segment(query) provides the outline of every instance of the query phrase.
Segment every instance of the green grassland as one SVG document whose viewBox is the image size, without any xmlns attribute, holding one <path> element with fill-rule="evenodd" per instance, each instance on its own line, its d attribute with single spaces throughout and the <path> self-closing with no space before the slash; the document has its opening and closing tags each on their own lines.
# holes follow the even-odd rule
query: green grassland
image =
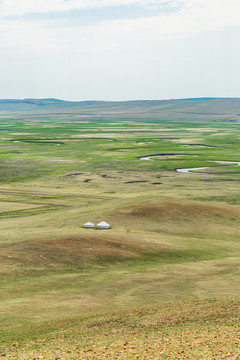
<svg viewBox="0 0 240 360">
<path fill-rule="evenodd" d="M 0 304 L 0 358 L 11 359 L 238 359 L 240 355 L 239 333 L 240 217 L 240 139 L 240 99 L 210 99 L 111 103 L 107 102 L 88 102 L 78 103 L 60 102 L 49 100 L 0 101 L 0 277 L 1 281 Z M 81 226 L 88 221 L 96 223 L 102 220 L 108 221 L 112 227 L 107 231 L 86 230 Z M 187 173 L 180 173 L 176 169 L 205 168 Z"/>
</svg>

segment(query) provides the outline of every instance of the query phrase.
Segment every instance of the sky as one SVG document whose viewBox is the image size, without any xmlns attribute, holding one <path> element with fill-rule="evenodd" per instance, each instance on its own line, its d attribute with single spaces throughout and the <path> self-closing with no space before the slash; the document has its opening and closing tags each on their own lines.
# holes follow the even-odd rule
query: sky
<svg viewBox="0 0 240 360">
<path fill-rule="evenodd" d="M 240 34 L 240 0 L 0 0 L 0 99 L 27 98 L 55 98 L 74 101 L 89 100 L 124 100 L 147 99 L 166 99 L 196 97 L 240 97 L 240 48 L 239 44 Z"/>
</svg>

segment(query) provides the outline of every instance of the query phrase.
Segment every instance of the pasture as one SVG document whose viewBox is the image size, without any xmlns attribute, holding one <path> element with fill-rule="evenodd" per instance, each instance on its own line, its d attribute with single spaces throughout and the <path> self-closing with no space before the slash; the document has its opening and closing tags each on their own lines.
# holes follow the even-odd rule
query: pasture
<svg viewBox="0 0 240 360">
<path fill-rule="evenodd" d="M 156 104 L 86 104 L 81 109 L 75 104 L 56 104 L 52 107 L 31 109 L 0 107 L 0 271 L 1 275 L 0 314 L 1 323 L 0 334 L 1 349 L 0 358 L 11 359 L 102 359 L 106 358 L 139 359 L 214 359 L 237 359 L 239 355 L 239 268 L 240 245 L 239 239 L 240 221 L 240 158 L 239 101 L 215 100 L 199 101 L 193 102 L 173 102 Z M 96 223 L 102 220 L 109 222 L 113 228 L 107 231 L 84 229 L 83 224 L 88 221 Z M 190 169 L 187 174 L 177 169 Z"/>
</svg>

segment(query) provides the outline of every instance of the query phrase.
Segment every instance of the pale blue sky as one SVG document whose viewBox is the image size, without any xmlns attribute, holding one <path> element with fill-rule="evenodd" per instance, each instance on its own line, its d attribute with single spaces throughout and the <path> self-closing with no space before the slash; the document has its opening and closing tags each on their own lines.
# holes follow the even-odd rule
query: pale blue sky
<svg viewBox="0 0 240 360">
<path fill-rule="evenodd" d="M 197 97 L 240 97 L 239 83 L 240 79 L 240 50 L 238 45 L 240 36 L 240 0 L 67 0 L 0 0 L 0 98 L 52 97 L 69 100 L 85 100 L 90 99 L 107 100 L 154 99 Z"/>
</svg>

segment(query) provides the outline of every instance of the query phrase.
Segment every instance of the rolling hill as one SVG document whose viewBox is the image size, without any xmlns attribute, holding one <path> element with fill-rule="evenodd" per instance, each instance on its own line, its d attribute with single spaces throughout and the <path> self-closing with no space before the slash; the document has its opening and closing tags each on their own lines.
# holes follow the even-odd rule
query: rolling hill
<svg viewBox="0 0 240 360">
<path fill-rule="evenodd" d="M 16 99 L 11 100 L 5 99 L 0 100 L 0 114 L 9 113 L 15 113 L 24 112 L 30 114 L 42 114 L 46 115 L 51 114 L 77 114 L 83 116 L 99 117 L 103 116 L 126 117 L 145 117 L 156 118 L 169 116 L 172 119 L 191 116 L 195 114 L 195 117 L 201 116 L 220 117 L 238 118 L 240 111 L 240 98 L 207 98 L 164 100 L 144 100 L 122 101 L 85 101 L 75 102 L 48 98 L 46 99 L 26 99 L 22 100 Z"/>
</svg>

